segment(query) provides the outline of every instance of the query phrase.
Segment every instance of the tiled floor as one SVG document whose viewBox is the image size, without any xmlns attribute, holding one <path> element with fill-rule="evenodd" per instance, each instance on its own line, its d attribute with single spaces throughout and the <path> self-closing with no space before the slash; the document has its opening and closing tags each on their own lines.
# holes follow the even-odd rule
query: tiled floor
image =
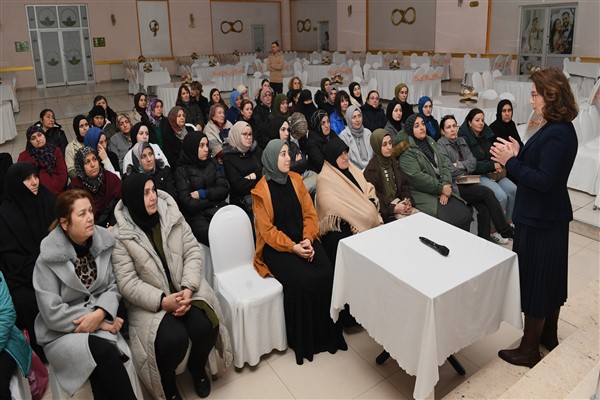
<svg viewBox="0 0 600 400">
<path fill-rule="evenodd" d="M 363 328 L 344 333 L 349 346 L 348 351 L 333 355 L 326 353 L 316 355 L 313 362 L 297 367 L 292 350 L 269 354 L 255 367 L 246 367 L 237 372 L 233 367 L 220 372 L 220 378 L 213 383 L 210 398 L 235 399 L 303 398 L 324 399 L 408 399 L 412 398 L 414 378 L 406 374 L 393 359 L 389 359 L 384 365 L 376 365 L 375 358 L 383 350 Z M 75 86 L 66 88 L 38 89 L 21 89 L 17 93 L 22 111 L 15 116 L 20 131 L 18 137 L 11 141 L 0 145 L 0 151 L 10 152 L 15 160 L 25 147 L 24 132 L 28 124 L 37 121 L 39 112 L 44 108 L 53 109 L 69 138 L 73 137 L 71 122 L 73 117 L 80 113 L 86 114 L 92 106 L 93 97 L 97 94 L 105 94 L 111 107 L 117 112 L 130 110 L 133 106 L 133 96 L 127 94 L 127 84 L 123 82 L 110 82 L 87 86 Z M 458 375 L 448 363 L 440 367 L 440 379 L 436 387 L 435 398 L 441 398 L 486 364 L 495 359 L 498 350 L 510 346 L 521 337 L 521 331 L 503 323 L 497 332 L 471 345 L 457 353 L 457 358 L 468 371 L 464 377 Z M 569 265 L 569 296 L 572 296 L 600 275 L 600 243 L 585 236 L 572 232 L 570 236 Z M 570 191 L 574 211 L 577 218 L 595 226 L 600 226 L 600 211 L 591 209 L 595 197 L 576 191 Z M 196 399 L 190 374 L 186 372 L 178 377 L 178 386 L 186 399 Z M 74 397 L 78 399 L 92 398 L 88 383 Z M 569 326 L 561 327 L 563 335 L 568 333 Z M 51 399 L 49 388 L 43 399 Z"/>
</svg>

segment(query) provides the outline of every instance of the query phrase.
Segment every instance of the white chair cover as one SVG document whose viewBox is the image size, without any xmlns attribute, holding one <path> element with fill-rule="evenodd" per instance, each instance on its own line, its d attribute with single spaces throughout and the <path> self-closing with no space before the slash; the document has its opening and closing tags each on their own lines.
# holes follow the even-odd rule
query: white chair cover
<svg viewBox="0 0 600 400">
<path fill-rule="evenodd" d="M 300 76 L 302 72 L 302 62 L 301 64 L 300 60 L 296 60 L 293 65 L 294 69 L 294 75 L 300 77 Z"/>
<path fill-rule="evenodd" d="M 504 63 L 502 71 L 503 75 L 511 75 L 512 73 L 512 57 L 511 55 L 507 55 L 505 60 Z"/>
<path fill-rule="evenodd" d="M 308 78 L 308 72 L 309 71 L 303 70 L 301 74 L 301 80 L 304 86 L 305 85 L 306 85 Z"/>
<path fill-rule="evenodd" d="M 473 87 L 480 93 L 482 93 L 485 89 L 483 80 L 480 73 L 478 72 L 473 72 L 472 75 Z"/>
<path fill-rule="evenodd" d="M 240 369 L 246 362 L 253 366 L 259 363 L 261 355 L 271 352 L 274 349 L 285 350 L 287 346 L 283 301 L 283 288 L 275 278 L 262 278 L 253 267 L 254 241 L 249 218 L 240 207 L 230 205 L 222 208 L 214 215 L 209 228 L 209 238 L 214 270 L 214 290 L 220 302 L 225 318 L 225 323 L 230 333 L 234 355 L 234 365 Z M 232 251 L 231 243 L 235 243 L 235 251 Z"/>
<path fill-rule="evenodd" d="M 495 60 L 493 64 L 492 69 L 497 70 L 498 70 L 502 69 L 504 61 L 504 57 L 502 55 L 498 55 L 495 59 Z"/>
<path fill-rule="evenodd" d="M 486 89 L 481 95 L 483 99 L 493 100 L 497 98 L 498 98 L 498 96 L 497 92 L 493 89 Z"/>
<path fill-rule="evenodd" d="M 500 70 L 498 69 L 494 69 L 494 71 L 492 73 L 492 78 L 494 79 L 499 77 L 503 75 L 502 74 Z"/>
<path fill-rule="evenodd" d="M 313 51 L 310 56 L 310 62 L 314 64 L 317 64 L 321 62 L 321 54 L 315 51 Z"/>
<path fill-rule="evenodd" d="M 367 88 L 367 93 L 373 90 L 377 90 L 377 81 L 375 78 L 371 78 L 369 81 Z"/>
<path fill-rule="evenodd" d="M 360 63 L 355 63 L 352 67 L 352 74 L 355 80 L 358 76 L 360 79 L 356 82 L 361 82 L 359 81 L 363 80 L 363 72 L 360 66 Z"/>
<path fill-rule="evenodd" d="M 443 75 L 442 80 L 450 80 L 450 66 L 452 58 L 451 54 L 449 53 L 448 53 L 444 55 L 443 64 L 444 71 Z"/>
<path fill-rule="evenodd" d="M 332 56 L 332 62 L 335 64 L 341 64 L 347 61 L 345 55 L 338 53 L 340 52 L 335 51 Z"/>
<path fill-rule="evenodd" d="M 367 63 L 365 63 L 363 67 L 363 72 L 364 80 L 368 81 L 369 79 L 369 72 L 371 68 L 371 64 Z"/>
<path fill-rule="evenodd" d="M 498 96 L 499 100 L 510 100 L 513 105 L 513 109 L 515 106 L 516 97 L 511 93 L 507 92 L 503 92 Z"/>
<path fill-rule="evenodd" d="M 485 90 L 492 89 L 494 88 L 493 79 L 492 75 L 490 71 L 483 71 L 482 74 L 482 76 L 484 87 Z"/>
</svg>

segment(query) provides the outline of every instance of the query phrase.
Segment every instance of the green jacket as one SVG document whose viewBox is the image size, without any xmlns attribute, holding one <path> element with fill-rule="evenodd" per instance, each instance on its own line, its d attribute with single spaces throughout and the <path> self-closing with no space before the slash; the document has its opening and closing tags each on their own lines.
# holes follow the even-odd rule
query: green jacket
<svg viewBox="0 0 600 400">
<path fill-rule="evenodd" d="M 436 143 L 429 135 L 425 137 L 433 149 L 436 161 L 440 171 L 440 179 L 436 175 L 433 166 L 416 144 L 413 137 L 408 137 L 409 146 L 407 150 L 402 153 L 399 158 L 400 167 L 405 174 L 410 184 L 411 192 L 416 204 L 416 208 L 432 216 L 437 217 L 437 204 L 439 204 L 439 196 L 442 192 L 443 186 L 447 184 L 452 184 L 452 177 L 449 169 L 440 153 Z M 453 196 L 460 198 L 453 189 Z"/>
</svg>

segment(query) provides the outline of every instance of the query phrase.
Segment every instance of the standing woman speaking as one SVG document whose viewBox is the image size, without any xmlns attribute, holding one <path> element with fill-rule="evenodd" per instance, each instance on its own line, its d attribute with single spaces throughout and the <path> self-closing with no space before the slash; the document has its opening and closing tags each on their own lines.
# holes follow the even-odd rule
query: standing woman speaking
<svg viewBox="0 0 600 400">
<path fill-rule="evenodd" d="M 499 139 L 490 150 L 493 160 L 505 166 L 517 184 L 517 190 L 513 218 L 516 227 L 513 248 L 519 258 L 522 309 L 525 315 L 524 335 L 518 348 L 499 352 L 499 357 L 512 364 L 532 367 L 540 360 L 539 343 L 551 350 L 558 346 L 557 323 L 560 309 L 567 297 L 569 223 L 572 219 L 572 209 L 567 188 L 567 181 L 576 155 L 578 144 L 576 133 L 571 121 L 578 115 L 578 108 L 568 81 L 562 71 L 557 68 L 548 68 L 533 73 L 531 77 L 533 84 L 530 102 L 535 113 L 542 117 L 542 127 L 521 147 L 513 136 L 510 141 Z"/>
</svg>

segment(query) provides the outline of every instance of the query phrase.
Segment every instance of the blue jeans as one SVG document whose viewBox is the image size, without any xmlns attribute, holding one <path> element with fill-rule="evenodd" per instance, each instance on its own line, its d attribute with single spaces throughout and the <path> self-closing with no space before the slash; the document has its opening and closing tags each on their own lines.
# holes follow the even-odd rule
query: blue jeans
<svg viewBox="0 0 600 400">
<path fill-rule="evenodd" d="M 486 175 L 481 175 L 480 184 L 491 189 L 501 206 L 505 214 L 507 221 L 511 222 L 514 206 L 517 187 L 510 179 L 504 178 L 496 182 L 490 179 Z"/>
</svg>

